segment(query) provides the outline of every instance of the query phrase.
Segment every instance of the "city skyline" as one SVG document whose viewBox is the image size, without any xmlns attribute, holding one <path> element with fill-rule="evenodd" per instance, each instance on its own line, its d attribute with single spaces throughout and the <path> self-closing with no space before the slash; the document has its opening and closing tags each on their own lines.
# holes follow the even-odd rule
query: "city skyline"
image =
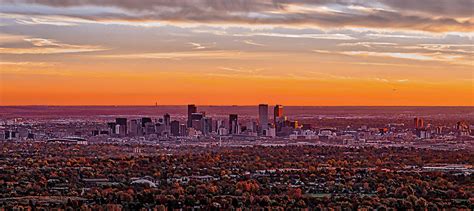
<svg viewBox="0 0 474 211">
<path fill-rule="evenodd" d="M 13 105 L 156 105 L 186 105 L 193 102 L 199 105 L 255 105 L 260 103 L 281 104 L 288 106 L 474 106 L 474 69 L 473 56 L 474 20 L 472 16 L 473 1 L 467 0 L 435 0 L 329 1 L 244 0 L 236 1 L 180 1 L 154 0 L 144 2 L 111 0 L 104 1 L 0 0 L 0 106 Z"/>
</svg>

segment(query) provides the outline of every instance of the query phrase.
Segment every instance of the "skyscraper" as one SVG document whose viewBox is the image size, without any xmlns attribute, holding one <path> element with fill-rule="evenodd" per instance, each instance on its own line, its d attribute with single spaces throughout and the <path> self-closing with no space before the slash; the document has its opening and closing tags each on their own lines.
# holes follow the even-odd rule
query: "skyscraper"
<svg viewBox="0 0 474 211">
<path fill-rule="evenodd" d="M 229 134 L 237 134 L 238 132 L 237 133 L 238 127 L 238 115 L 236 114 L 230 114 L 229 117 Z"/>
<path fill-rule="evenodd" d="M 207 117 L 203 117 L 201 120 L 201 132 L 204 134 L 202 135 L 207 135 L 212 132 L 212 118 Z"/>
<path fill-rule="evenodd" d="M 281 105 L 275 105 L 274 110 L 274 114 L 273 119 L 274 117 L 274 123 L 276 129 L 277 127 L 278 119 L 283 116 L 283 106 Z"/>
<path fill-rule="evenodd" d="M 180 125 L 179 121 L 175 120 L 173 121 L 171 121 L 170 124 L 171 130 L 171 134 L 174 136 L 180 136 Z"/>
<path fill-rule="evenodd" d="M 192 127 L 192 114 L 197 112 L 197 107 L 193 104 L 189 104 L 187 109 L 188 113 L 187 125 L 188 127 Z"/>
<path fill-rule="evenodd" d="M 166 113 L 163 118 L 164 122 L 165 127 L 166 126 L 169 126 L 170 124 L 170 115 L 167 113 Z"/>
<path fill-rule="evenodd" d="M 117 131 L 116 132 L 121 135 L 126 135 L 127 133 L 127 118 L 116 118 L 116 125 L 119 125 L 119 130 Z"/>
<path fill-rule="evenodd" d="M 143 128 L 140 120 L 134 119 L 130 121 L 129 135 L 134 136 L 141 136 L 143 132 Z"/>
<path fill-rule="evenodd" d="M 259 120 L 260 128 L 260 132 L 261 134 L 263 130 L 267 130 L 268 128 L 268 122 L 269 124 L 268 117 L 268 105 L 266 104 L 260 104 L 259 107 Z"/>
<path fill-rule="evenodd" d="M 145 127 L 145 124 L 149 122 L 151 123 L 152 121 L 152 119 L 148 117 L 143 117 L 141 120 L 142 127 Z"/>
<path fill-rule="evenodd" d="M 416 117 L 415 119 L 414 117 L 414 127 L 415 129 L 419 129 L 424 128 L 424 122 L 422 118 L 420 118 Z"/>
</svg>

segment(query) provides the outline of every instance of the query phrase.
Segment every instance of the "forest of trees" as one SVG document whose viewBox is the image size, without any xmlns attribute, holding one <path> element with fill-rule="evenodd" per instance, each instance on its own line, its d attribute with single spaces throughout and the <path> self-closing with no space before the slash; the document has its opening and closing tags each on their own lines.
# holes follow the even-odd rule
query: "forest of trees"
<svg viewBox="0 0 474 211">
<path fill-rule="evenodd" d="M 144 152 L 140 154 L 133 153 L 133 146 L 102 144 L 84 146 L 40 143 L 11 143 L 3 142 L 0 157 L 0 206 L 7 208 L 30 208 L 53 207 L 65 209 L 70 208 L 82 208 L 86 210 L 155 209 L 163 210 L 199 208 L 206 209 L 218 209 L 269 208 L 273 210 L 323 208 L 373 210 L 398 209 L 435 210 L 449 208 L 472 210 L 474 206 L 473 152 L 468 151 L 439 151 L 427 149 L 403 148 L 375 148 L 371 147 L 349 148 L 323 146 L 285 147 L 220 147 L 208 148 L 198 147 L 162 148 L 151 146 L 140 146 Z M 454 164 L 465 168 L 430 170 L 422 167 L 450 165 Z"/>
</svg>

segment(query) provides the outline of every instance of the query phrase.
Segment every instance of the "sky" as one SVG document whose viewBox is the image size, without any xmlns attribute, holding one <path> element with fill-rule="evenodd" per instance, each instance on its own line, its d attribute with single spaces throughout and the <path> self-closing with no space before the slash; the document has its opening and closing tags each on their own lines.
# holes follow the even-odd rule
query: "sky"
<svg viewBox="0 0 474 211">
<path fill-rule="evenodd" d="M 473 14 L 474 0 L 219 0 L 144 0 L 140 1 L 114 0 L 0 0 L 0 105 L 156 105 L 178 105 L 190 103 L 212 105 L 250 105 L 262 103 L 292 105 L 336 106 L 340 105 L 399 106 L 437 106 L 441 105 L 474 106 L 474 19 Z"/>
</svg>

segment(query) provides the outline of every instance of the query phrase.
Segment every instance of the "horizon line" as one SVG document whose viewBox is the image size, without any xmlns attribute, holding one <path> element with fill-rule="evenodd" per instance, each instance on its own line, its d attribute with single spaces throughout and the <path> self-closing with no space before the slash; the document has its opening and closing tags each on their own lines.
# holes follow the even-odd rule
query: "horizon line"
<svg viewBox="0 0 474 211">
<path fill-rule="evenodd" d="M 22 105 L 24 104 L 18 105 L 0 105 L 0 107 L 141 107 L 178 106 L 196 105 L 199 106 L 215 106 L 230 107 L 234 106 L 239 107 L 245 107 L 258 106 L 259 104 L 276 105 L 280 105 L 290 107 L 474 107 L 474 105 L 292 105 L 264 103 L 254 104 L 201 104 L 192 103 L 188 104 L 165 104 L 151 105 L 145 104 L 129 105 L 123 104 L 119 105 L 107 104 L 100 104 L 96 105 L 92 104 L 73 104 L 69 105 L 47 104 L 34 104 Z"/>
</svg>

